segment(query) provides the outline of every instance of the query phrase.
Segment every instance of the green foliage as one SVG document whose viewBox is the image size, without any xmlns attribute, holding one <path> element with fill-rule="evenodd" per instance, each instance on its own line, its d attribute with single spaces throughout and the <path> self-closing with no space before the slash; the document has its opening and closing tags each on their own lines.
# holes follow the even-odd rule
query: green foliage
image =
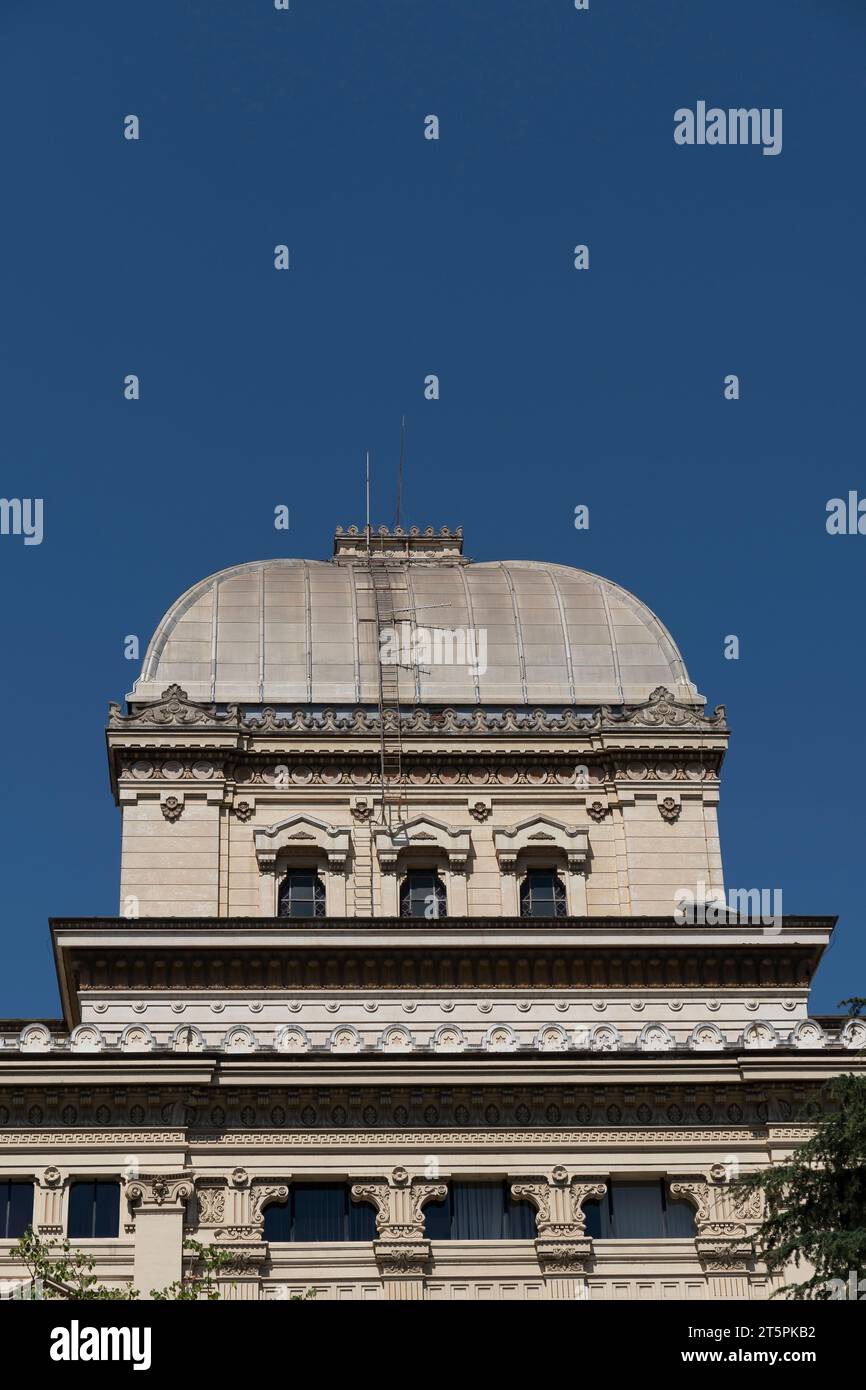
<svg viewBox="0 0 866 1390">
<path fill-rule="evenodd" d="M 111 1288 L 100 1284 L 93 1272 L 95 1262 L 92 1255 L 72 1246 L 69 1241 L 42 1240 L 29 1226 L 10 1253 L 25 1265 L 32 1281 L 41 1291 L 42 1297 L 49 1300 L 98 1300 L 129 1301 L 138 1300 L 140 1296 L 135 1288 Z M 188 1239 L 184 1243 L 184 1249 L 193 1252 L 190 1267 L 180 1279 L 162 1289 L 149 1291 L 153 1301 L 218 1301 L 222 1297 L 216 1282 L 232 1262 L 233 1256 L 230 1251 Z M 289 1301 L 307 1301 L 316 1298 L 316 1289 L 311 1287 L 302 1294 L 293 1295 Z"/>
<path fill-rule="evenodd" d="M 151 1298 L 155 1301 L 218 1301 L 221 1295 L 215 1281 L 232 1261 L 232 1255 L 228 1251 L 187 1238 L 184 1242 L 184 1248 L 193 1252 L 194 1258 L 189 1274 L 160 1290 L 151 1290 Z"/>
<path fill-rule="evenodd" d="M 861 1279 L 866 1273 L 866 1077 L 846 1073 L 825 1084 L 820 1095 L 825 1108 L 813 1136 L 787 1162 L 750 1175 L 735 1185 L 735 1192 L 744 1196 L 759 1189 L 764 1196 L 764 1218 L 756 1235 L 759 1254 L 771 1273 L 782 1273 L 790 1266 L 799 1271 L 804 1261 L 815 1270 L 809 1277 L 782 1287 L 773 1296 L 810 1300 L 826 1300 L 834 1296 L 830 1280 L 840 1280 L 847 1286 L 851 1270 Z M 856 997 L 841 1003 L 854 1017 L 866 1010 L 866 1000 Z"/>
<path fill-rule="evenodd" d="M 93 1271 L 95 1261 L 91 1255 L 72 1246 L 67 1239 L 61 1242 L 41 1240 L 29 1227 L 10 1252 L 14 1258 L 20 1259 L 27 1269 L 32 1281 L 41 1288 L 43 1298 L 50 1300 L 61 1299 L 131 1301 L 138 1297 L 137 1291 L 130 1288 L 109 1288 L 99 1283 Z"/>
</svg>

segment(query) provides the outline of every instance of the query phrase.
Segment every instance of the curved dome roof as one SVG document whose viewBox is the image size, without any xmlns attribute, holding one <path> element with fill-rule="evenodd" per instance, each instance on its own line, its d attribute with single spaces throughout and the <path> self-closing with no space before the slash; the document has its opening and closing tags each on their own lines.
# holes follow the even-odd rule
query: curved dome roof
<svg viewBox="0 0 866 1390">
<path fill-rule="evenodd" d="M 584 571 L 556 564 L 522 561 L 474 563 L 453 557 L 433 563 L 422 558 L 387 563 L 397 620 L 430 629 L 474 629 L 479 636 L 477 671 L 470 664 L 440 664 L 421 656 L 399 669 L 400 699 L 403 704 L 466 705 L 589 705 L 643 701 L 658 686 L 666 686 L 680 701 L 702 703 L 669 632 L 646 606 L 619 585 Z M 378 695 L 376 608 L 368 564 L 338 559 L 334 561 L 277 559 L 239 564 L 199 581 L 175 602 L 156 629 L 129 700 L 157 700 L 169 685 L 178 683 L 192 700 L 242 703 L 335 705 L 376 704 Z"/>
</svg>

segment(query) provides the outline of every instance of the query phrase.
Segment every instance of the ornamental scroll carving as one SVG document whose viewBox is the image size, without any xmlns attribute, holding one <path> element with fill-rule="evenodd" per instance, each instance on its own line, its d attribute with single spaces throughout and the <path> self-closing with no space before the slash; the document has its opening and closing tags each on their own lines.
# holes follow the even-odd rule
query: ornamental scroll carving
<svg viewBox="0 0 866 1390">
<path fill-rule="evenodd" d="M 755 1259 L 754 1245 L 748 1234 L 747 1221 L 755 1222 L 760 1219 L 762 1197 L 760 1193 L 745 1195 L 733 1194 L 727 1189 L 725 1169 L 720 1166 L 711 1170 L 711 1181 L 692 1180 L 671 1182 L 670 1187 L 671 1198 L 686 1200 L 695 1209 L 696 1251 L 706 1271 L 714 1273 L 742 1273 L 751 1267 Z"/>
<path fill-rule="evenodd" d="M 163 1208 L 169 1206 L 180 1206 L 194 1195 L 194 1180 L 192 1174 L 174 1173 L 164 1174 L 143 1174 L 126 1183 L 126 1196 L 131 1205 L 139 1205 L 142 1210 Z"/>
<path fill-rule="evenodd" d="M 352 1185 L 350 1191 L 353 1202 L 368 1202 L 376 1208 L 376 1227 L 381 1239 L 389 1241 L 424 1241 L 424 1207 L 428 1202 L 443 1200 L 447 1195 L 447 1185 L 443 1183 L 432 1183 L 413 1178 L 405 1168 L 399 1167 L 394 1169 L 387 1176 Z"/>
<path fill-rule="evenodd" d="M 251 1225 L 260 1230 L 264 1224 L 264 1209 L 270 1202 L 281 1203 L 288 1199 L 289 1191 L 288 1185 L 265 1182 L 254 1180 L 251 1186 L 249 1200 L 249 1212 Z"/>
<path fill-rule="evenodd" d="M 603 705 L 589 714 L 571 708 L 554 715 L 543 709 L 459 712 L 450 707 L 438 712 L 421 707 L 402 713 L 401 728 L 408 733 L 437 735 L 453 733 L 488 735 L 521 733 L 538 731 L 565 734 L 623 728 L 726 730 L 725 706 L 717 706 L 711 716 L 704 715 L 695 705 L 679 701 L 664 687 L 658 687 L 645 702 L 614 708 Z M 258 733 L 287 732 L 294 734 L 330 732 L 366 736 L 380 731 L 380 715 L 360 708 L 343 714 L 331 708 L 316 712 L 297 709 L 279 714 L 272 706 L 244 716 L 236 704 L 228 704 L 222 712 L 216 704 L 205 705 L 191 700 L 178 684 L 169 685 L 159 700 L 145 703 L 126 715 L 116 701 L 109 705 L 108 720 L 110 728 L 184 727 L 197 726 Z"/>
<path fill-rule="evenodd" d="M 564 1167 L 553 1168 L 547 1180 L 511 1183 L 511 1191 L 514 1199 L 531 1201 L 536 1211 L 536 1223 L 539 1237 L 547 1239 L 573 1239 L 584 1236 L 586 1231 L 586 1214 L 583 1208 L 584 1201 L 602 1199 L 607 1191 L 606 1183 L 571 1176 Z"/>
</svg>

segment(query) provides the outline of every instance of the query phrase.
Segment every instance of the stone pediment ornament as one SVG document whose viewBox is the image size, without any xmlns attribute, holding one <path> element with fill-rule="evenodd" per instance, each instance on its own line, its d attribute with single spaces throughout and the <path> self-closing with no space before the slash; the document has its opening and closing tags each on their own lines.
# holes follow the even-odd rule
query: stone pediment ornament
<svg viewBox="0 0 866 1390">
<path fill-rule="evenodd" d="M 450 869 L 461 869 L 469 858 L 471 840 L 469 828 L 451 826 L 427 816 L 419 816 L 391 830 L 384 827 L 373 832 L 377 856 L 382 867 L 387 869 L 395 866 L 401 852 L 420 842 L 441 849 L 447 857 Z"/>
<path fill-rule="evenodd" d="M 518 824 L 508 828 L 494 831 L 494 848 L 500 869 L 514 869 L 519 853 L 539 842 L 554 846 L 565 853 L 570 870 L 580 870 L 584 868 L 589 855 L 589 842 L 587 829 L 580 827 L 570 826 L 545 815 L 535 815 Z"/>
<path fill-rule="evenodd" d="M 216 705 L 203 705 L 190 700 L 186 691 L 176 684 L 172 684 L 163 693 L 161 698 L 125 715 L 121 713 L 120 705 L 115 702 L 109 705 L 109 727 L 146 726 L 150 725 L 163 726 L 218 725 L 222 727 L 239 727 L 239 711 L 237 705 L 228 705 L 224 713 L 219 713 Z"/>
<path fill-rule="evenodd" d="M 687 727 L 726 728 L 726 711 L 723 705 L 716 706 L 712 716 L 707 717 L 693 706 L 677 700 L 667 688 L 660 686 L 653 691 L 647 701 L 640 704 L 624 707 L 621 713 L 613 712 L 607 707 L 601 707 L 604 725 L 620 726 L 624 724 L 642 727 L 656 727 L 679 728 Z"/>
<path fill-rule="evenodd" d="M 317 817 L 305 814 L 295 814 L 267 827 L 258 828 L 253 833 L 255 852 L 260 868 L 273 867 L 276 854 L 293 843 L 302 841 L 316 845 L 327 856 L 329 867 L 336 870 L 343 868 L 350 854 L 351 842 L 351 832 L 348 827 L 337 827 L 329 825 Z"/>
</svg>

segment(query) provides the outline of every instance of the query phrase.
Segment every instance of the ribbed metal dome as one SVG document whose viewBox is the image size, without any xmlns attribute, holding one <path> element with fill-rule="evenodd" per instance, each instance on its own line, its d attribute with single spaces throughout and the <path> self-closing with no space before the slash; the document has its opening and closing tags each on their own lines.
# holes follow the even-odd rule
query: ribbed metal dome
<svg viewBox="0 0 866 1390">
<path fill-rule="evenodd" d="M 470 563 L 456 553 L 433 559 L 423 555 L 387 558 L 395 616 L 413 628 L 471 630 L 486 647 L 485 661 L 442 664 L 420 658 L 399 669 L 400 701 L 408 705 L 586 705 L 644 701 L 657 686 L 666 686 L 679 700 L 701 703 L 674 641 L 656 616 L 628 591 L 593 574 L 557 564 L 517 561 Z M 378 629 L 369 563 L 339 557 L 333 562 L 281 559 L 241 564 L 199 581 L 173 604 L 152 636 L 131 701 L 157 700 L 168 686 L 177 682 L 193 700 L 243 703 L 334 705 L 376 704 L 378 693 Z"/>
</svg>

